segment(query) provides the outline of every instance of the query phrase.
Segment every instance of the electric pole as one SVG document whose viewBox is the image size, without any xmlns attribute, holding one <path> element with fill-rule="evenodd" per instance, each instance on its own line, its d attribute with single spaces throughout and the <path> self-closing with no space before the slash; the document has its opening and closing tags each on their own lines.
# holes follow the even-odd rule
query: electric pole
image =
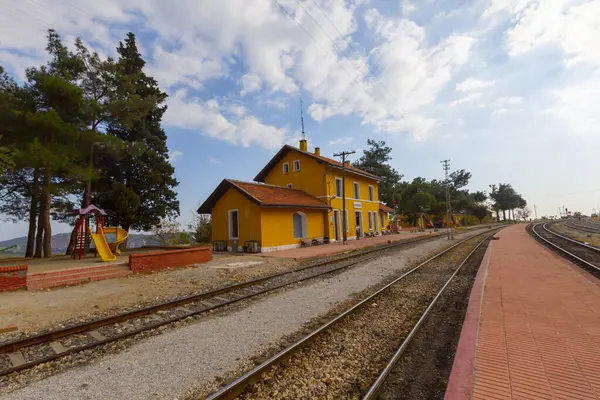
<svg viewBox="0 0 600 400">
<path fill-rule="evenodd" d="M 534 205 L 534 210 L 535 220 L 537 220 L 537 208 L 535 204 Z"/>
<path fill-rule="evenodd" d="M 450 225 L 452 218 L 451 198 L 450 189 L 450 179 L 449 175 L 450 165 L 450 159 L 440 161 L 442 162 L 445 173 L 446 193 L 446 211 L 447 235 L 449 240 L 453 239 L 453 229 Z"/>
<path fill-rule="evenodd" d="M 342 215 L 343 225 L 342 229 L 343 233 L 343 244 L 347 244 L 347 231 L 348 223 L 346 215 L 346 205 L 345 186 L 346 164 L 346 156 L 350 155 L 355 153 L 355 151 L 342 151 L 342 152 L 334 154 L 334 157 L 342 157 L 342 202 L 343 208 Z"/>
</svg>

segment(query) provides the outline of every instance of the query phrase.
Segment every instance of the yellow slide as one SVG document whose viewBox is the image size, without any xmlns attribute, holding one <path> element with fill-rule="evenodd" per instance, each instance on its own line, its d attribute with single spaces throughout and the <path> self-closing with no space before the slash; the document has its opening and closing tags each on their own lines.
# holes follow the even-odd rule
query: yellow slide
<svg viewBox="0 0 600 400">
<path fill-rule="evenodd" d="M 120 254 L 120 250 L 118 249 L 118 245 L 124 242 L 128 238 L 128 233 L 124 229 L 116 227 L 103 227 L 97 227 L 98 233 L 93 233 L 88 227 L 88 230 L 93 240 L 97 251 L 102 261 L 112 261 L 116 260 L 116 255 Z M 115 241 L 107 242 L 104 234 L 113 234 L 117 237 Z"/>
</svg>

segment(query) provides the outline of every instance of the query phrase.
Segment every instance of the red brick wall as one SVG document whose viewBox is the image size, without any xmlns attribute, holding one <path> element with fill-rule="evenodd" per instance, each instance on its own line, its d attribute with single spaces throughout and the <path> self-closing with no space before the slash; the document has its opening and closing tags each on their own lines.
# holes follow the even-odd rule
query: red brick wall
<svg viewBox="0 0 600 400">
<path fill-rule="evenodd" d="M 129 254 L 129 266 L 134 273 L 142 273 L 155 271 L 173 267 L 185 266 L 193 264 L 206 262 L 212 260 L 212 249 L 209 247 L 194 247 L 185 249 L 165 251 L 149 252 Z"/>
<path fill-rule="evenodd" d="M 0 292 L 20 289 L 26 287 L 27 272 L 28 266 L 26 265 L 21 265 L 19 266 L 10 266 L 0 267 Z"/>
</svg>

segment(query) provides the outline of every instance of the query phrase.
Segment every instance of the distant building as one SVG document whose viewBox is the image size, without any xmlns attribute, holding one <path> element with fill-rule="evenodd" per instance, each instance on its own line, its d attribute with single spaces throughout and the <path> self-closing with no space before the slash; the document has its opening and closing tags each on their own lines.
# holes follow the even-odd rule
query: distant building
<svg viewBox="0 0 600 400">
<path fill-rule="evenodd" d="M 211 214 L 212 228 L 212 240 L 221 244 L 229 250 L 241 250 L 242 246 L 257 246 L 262 252 L 300 247 L 301 241 L 315 238 L 328 238 L 332 241 L 342 241 L 342 163 L 320 155 L 320 149 L 316 147 L 314 152 L 308 152 L 306 140 L 300 140 L 300 148 L 284 145 L 250 183 L 225 178 L 215 190 L 198 209 L 199 214 Z M 376 176 L 356 168 L 347 163 L 345 192 L 346 196 L 347 235 L 350 240 L 369 232 L 380 232 L 389 225 L 388 214 L 392 209 L 379 202 L 378 183 L 380 179 Z"/>
</svg>

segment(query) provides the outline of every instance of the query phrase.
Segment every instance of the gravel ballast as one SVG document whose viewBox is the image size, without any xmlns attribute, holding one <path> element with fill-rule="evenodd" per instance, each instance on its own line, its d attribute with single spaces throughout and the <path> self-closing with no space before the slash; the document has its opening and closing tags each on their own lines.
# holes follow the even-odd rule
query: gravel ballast
<svg viewBox="0 0 600 400">
<path fill-rule="evenodd" d="M 365 393 L 394 352 L 401 341 L 414 325 L 426 307 L 463 259 L 469 254 L 475 244 L 474 240 L 425 265 L 407 277 L 403 279 L 322 333 L 313 341 L 307 344 L 289 359 L 264 374 L 260 382 L 249 387 L 241 397 L 246 400 L 255 399 L 296 399 L 300 398 L 323 399 L 358 398 Z"/>
<path fill-rule="evenodd" d="M 385 256 L 327 279 L 312 281 L 255 301 L 247 307 L 222 316 L 206 318 L 193 325 L 186 326 L 145 340 L 119 354 L 106 356 L 94 363 L 50 377 L 4 395 L 5 399 L 55 399 L 74 398 L 93 399 L 120 398 L 137 399 L 182 397 L 191 387 L 202 387 L 208 390 L 215 389 L 221 381 L 216 381 L 219 377 L 239 372 L 254 365 L 253 357 L 276 345 L 280 339 L 302 329 L 307 322 L 314 318 L 325 314 L 338 303 L 351 298 L 353 293 L 359 292 L 379 283 L 391 274 L 395 274 L 406 269 L 413 261 L 449 243 L 443 238 L 403 251 Z M 2 383 L 2 390 L 11 390 Z M 473 232 L 466 235 L 473 235 L 481 232 Z"/>
</svg>

